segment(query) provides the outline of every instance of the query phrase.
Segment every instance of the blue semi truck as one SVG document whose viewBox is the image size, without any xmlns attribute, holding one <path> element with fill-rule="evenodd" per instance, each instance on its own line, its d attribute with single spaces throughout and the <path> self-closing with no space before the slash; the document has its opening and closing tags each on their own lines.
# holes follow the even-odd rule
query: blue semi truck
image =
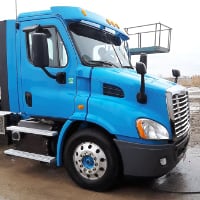
<svg viewBox="0 0 200 200">
<path fill-rule="evenodd" d="M 16 20 L 6 20 L 0 22 L 0 84 L 1 91 L 0 112 L 0 144 L 10 146 L 3 152 L 8 155 L 36 160 L 47 163 L 54 163 L 57 167 L 64 166 L 73 180 L 81 187 L 97 191 L 103 191 L 111 188 L 118 182 L 123 175 L 128 175 L 140 177 L 159 177 L 170 171 L 184 155 L 189 139 L 190 124 L 189 119 L 188 91 L 183 87 L 172 82 L 146 74 L 146 56 L 142 54 L 140 60 L 134 68 L 131 64 L 130 57 L 134 54 L 134 50 L 128 47 L 129 35 L 119 28 L 117 24 L 94 13 L 75 7 L 53 7 L 47 11 L 33 12 L 20 14 Z M 140 47 L 139 53 L 146 53 Z M 163 49 L 155 47 L 158 51 Z"/>
</svg>

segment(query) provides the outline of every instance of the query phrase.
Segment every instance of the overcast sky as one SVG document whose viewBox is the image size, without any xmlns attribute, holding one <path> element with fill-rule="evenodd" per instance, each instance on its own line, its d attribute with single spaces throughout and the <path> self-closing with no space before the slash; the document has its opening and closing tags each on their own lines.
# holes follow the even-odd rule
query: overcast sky
<svg viewBox="0 0 200 200">
<path fill-rule="evenodd" d="M 172 33 L 171 51 L 166 54 L 156 54 L 148 56 L 148 71 L 154 74 L 167 76 L 171 75 L 171 69 L 176 68 L 180 70 L 182 75 L 200 75 L 200 25 L 199 18 L 200 20 L 199 1 L 197 0 L 164 0 L 166 1 L 158 0 L 124 0 L 120 1 L 114 0 L 17 0 L 17 13 L 48 9 L 52 6 L 56 5 L 77 6 L 97 13 L 111 19 L 119 24 L 121 28 L 132 26 L 142 25 L 152 23 L 160 22 L 173 28 Z M 0 8 L 0 20 L 15 18 L 15 0 L 2 1 Z"/>
</svg>

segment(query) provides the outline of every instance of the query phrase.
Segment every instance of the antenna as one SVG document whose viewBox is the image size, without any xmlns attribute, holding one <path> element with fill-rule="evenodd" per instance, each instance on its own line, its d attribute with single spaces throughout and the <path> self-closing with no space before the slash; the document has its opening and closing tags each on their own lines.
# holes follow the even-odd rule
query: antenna
<svg viewBox="0 0 200 200">
<path fill-rule="evenodd" d="M 18 16 L 17 7 L 17 0 L 15 0 L 15 9 L 16 19 L 17 21 L 17 14 Z"/>
</svg>

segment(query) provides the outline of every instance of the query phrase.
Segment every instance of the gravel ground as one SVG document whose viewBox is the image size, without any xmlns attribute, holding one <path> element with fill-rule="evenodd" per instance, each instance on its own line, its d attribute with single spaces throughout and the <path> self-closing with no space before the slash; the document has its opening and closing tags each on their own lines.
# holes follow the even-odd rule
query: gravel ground
<svg viewBox="0 0 200 200">
<path fill-rule="evenodd" d="M 189 88 L 190 100 L 190 104 L 191 122 L 191 136 L 189 145 L 192 146 L 196 145 L 200 145 L 200 88 L 196 87 L 192 87 L 194 88 Z"/>
</svg>

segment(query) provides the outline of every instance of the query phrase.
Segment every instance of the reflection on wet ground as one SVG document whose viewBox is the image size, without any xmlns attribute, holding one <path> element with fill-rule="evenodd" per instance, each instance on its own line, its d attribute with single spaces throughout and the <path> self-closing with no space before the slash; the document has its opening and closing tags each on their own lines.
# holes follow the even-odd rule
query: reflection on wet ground
<svg viewBox="0 0 200 200">
<path fill-rule="evenodd" d="M 200 193 L 200 149 L 199 145 L 194 147 L 189 147 L 187 151 L 185 159 L 181 160 L 179 164 L 168 174 L 156 180 L 155 184 L 152 187 L 156 190 L 168 192 L 183 193 Z"/>
</svg>

